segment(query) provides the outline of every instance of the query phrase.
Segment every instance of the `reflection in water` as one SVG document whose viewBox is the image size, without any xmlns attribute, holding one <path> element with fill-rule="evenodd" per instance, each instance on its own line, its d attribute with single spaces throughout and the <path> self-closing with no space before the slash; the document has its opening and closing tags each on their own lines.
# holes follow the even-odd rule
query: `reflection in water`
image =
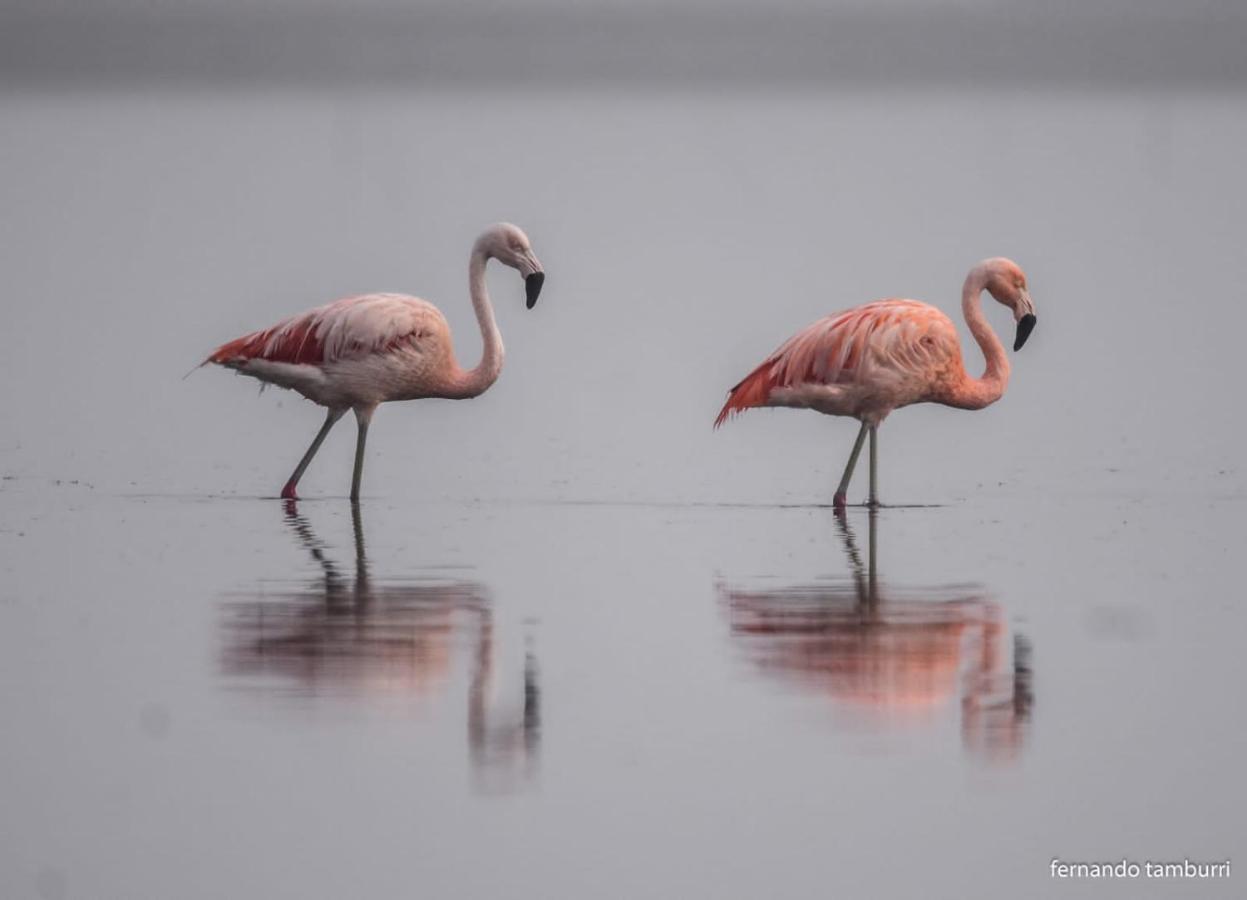
<svg viewBox="0 0 1247 900">
<path fill-rule="evenodd" d="M 1023 635 L 1014 635 L 1011 668 L 1000 646 L 1005 633 L 1000 607 L 975 586 L 950 586 L 901 590 L 881 585 L 876 571 L 877 512 L 870 510 L 868 558 L 864 564 L 853 532 L 842 513 L 836 522 L 848 556 L 852 577 L 847 583 L 830 581 L 770 590 L 749 590 L 719 586 L 733 635 L 759 669 L 810 690 L 825 693 L 846 704 L 892 713 L 933 709 L 960 695 L 964 746 L 992 757 L 1012 757 L 1022 748 L 1033 702 L 1030 643 Z"/>
<path fill-rule="evenodd" d="M 304 588 L 278 592 L 266 591 L 228 603 L 223 669 L 228 676 L 245 679 L 247 688 L 270 693 L 342 694 L 360 696 L 423 694 L 433 689 L 448 672 L 455 647 L 465 640 L 471 648 L 472 675 L 467 697 L 469 750 L 478 773 L 491 775 L 532 774 L 539 744 L 540 698 L 535 657 L 530 647 L 525 657 L 523 708 L 506 715 L 491 708 L 489 701 L 494 675 L 494 628 L 491 604 L 484 587 L 476 582 L 432 578 L 398 581 L 373 579 L 366 556 L 360 506 L 352 506 L 355 547 L 354 577 L 344 574 L 291 500 L 283 506 L 286 522 L 323 571 L 323 576 Z"/>
</svg>

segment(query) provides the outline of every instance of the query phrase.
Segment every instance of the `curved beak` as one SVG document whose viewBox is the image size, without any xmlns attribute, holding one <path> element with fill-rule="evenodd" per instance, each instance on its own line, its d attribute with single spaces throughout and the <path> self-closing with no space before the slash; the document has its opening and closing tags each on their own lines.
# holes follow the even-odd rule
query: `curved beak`
<svg viewBox="0 0 1247 900">
<path fill-rule="evenodd" d="M 1034 328 L 1037 320 L 1035 314 L 1026 314 L 1018 321 L 1014 345 L 1013 348 L 1015 352 L 1021 349 L 1027 340 Z"/>
<path fill-rule="evenodd" d="M 533 308 L 541 292 L 545 277 L 544 271 L 541 264 L 534 254 L 530 250 L 521 258 L 519 269 L 525 280 L 526 296 L 526 303 L 528 310 Z"/>
<path fill-rule="evenodd" d="M 1017 311 L 1017 325 L 1015 339 L 1013 348 L 1015 352 L 1021 349 L 1036 325 L 1037 319 L 1034 313 L 1034 306 L 1029 294 L 1024 288 L 1021 293 Z"/>
<path fill-rule="evenodd" d="M 525 276 L 526 299 L 526 303 L 528 310 L 533 308 L 540 294 L 545 278 L 544 272 L 540 271 L 536 271 Z"/>
</svg>

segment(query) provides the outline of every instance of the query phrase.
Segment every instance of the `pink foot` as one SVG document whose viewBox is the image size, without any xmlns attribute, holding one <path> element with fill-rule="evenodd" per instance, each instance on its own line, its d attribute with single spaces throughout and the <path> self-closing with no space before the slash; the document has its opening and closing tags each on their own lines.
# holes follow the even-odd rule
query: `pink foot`
<svg viewBox="0 0 1247 900">
<path fill-rule="evenodd" d="M 283 488 L 280 495 L 280 498 L 286 500 L 298 500 L 294 483 L 287 483 Z"/>
<path fill-rule="evenodd" d="M 844 512 L 847 504 L 847 499 L 844 493 L 836 492 L 833 498 L 833 509 L 838 512 Z"/>
</svg>

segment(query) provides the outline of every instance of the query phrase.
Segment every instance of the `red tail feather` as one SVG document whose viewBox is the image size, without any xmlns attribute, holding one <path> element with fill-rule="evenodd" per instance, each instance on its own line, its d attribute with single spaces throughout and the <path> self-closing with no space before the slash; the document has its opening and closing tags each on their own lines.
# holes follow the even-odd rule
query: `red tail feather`
<svg viewBox="0 0 1247 900">
<path fill-rule="evenodd" d="M 207 362 L 222 364 L 243 360 L 256 359 L 297 364 L 320 364 L 324 359 L 324 344 L 316 335 L 316 322 L 306 316 L 270 329 L 249 334 L 222 345 L 209 356 Z"/>
<path fill-rule="evenodd" d="M 729 391 L 729 395 L 725 404 L 714 422 L 714 428 L 718 428 L 731 416 L 749 408 L 764 406 L 774 385 L 772 371 L 774 364 L 771 359 L 758 367 L 739 383 Z"/>
</svg>

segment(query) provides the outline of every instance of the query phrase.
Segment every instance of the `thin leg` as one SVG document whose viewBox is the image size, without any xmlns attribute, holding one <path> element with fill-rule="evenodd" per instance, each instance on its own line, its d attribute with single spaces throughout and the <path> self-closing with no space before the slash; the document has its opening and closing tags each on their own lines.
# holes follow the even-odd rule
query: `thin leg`
<svg viewBox="0 0 1247 900">
<path fill-rule="evenodd" d="M 375 407 L 355 410 L 358 424 L 357 443 L 350 498 L 352 502 L 358 502 L 359 496 L 368 427 Z"/>
<path fill-rule="evenodd" d="M 870 486 L 869 491 L 868 506 L 874 508 L 879 506 L 877 486 L 877 426 L 870 426 Z"/>
<path fill-rule="evenodd" d="M 867 432 L 867 427 L 864 422 L 860 429 L 843 474 L 833 500 L 834 509 L 841 510 L 845 509 L 847 490 Z"/>
<path fill-rule="evenodd" d="M 294 471 L 281 491 L 281 499 L 297 500 L 296 487 L 298 482 L 323 442 L 325 438 L 334 425 L 345 414 L 345 409 L 336 409 L 330 408 L 328 412 L 324 423 L 306 452 L 299 462 Z"/>
</svg>

